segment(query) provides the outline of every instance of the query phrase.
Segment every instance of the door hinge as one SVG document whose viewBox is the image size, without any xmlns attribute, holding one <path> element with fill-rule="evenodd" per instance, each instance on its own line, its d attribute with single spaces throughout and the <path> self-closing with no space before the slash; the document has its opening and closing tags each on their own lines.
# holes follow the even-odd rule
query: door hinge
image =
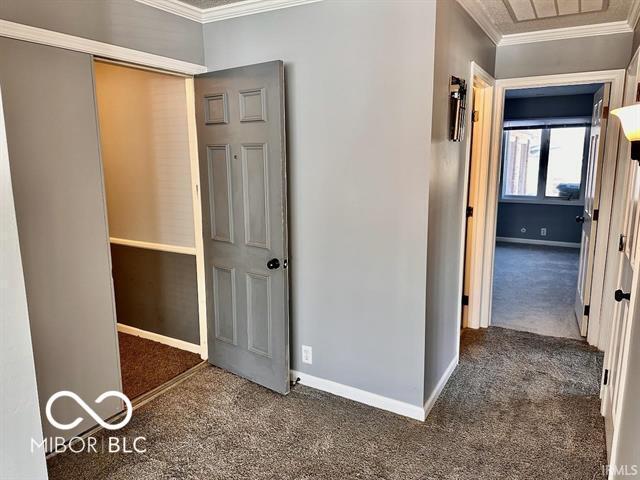
<svg viewBox="0 0 640 480">
<path fill-rule="evenodd" d="M 610 107 L 607 106 L 603 107 L 602 115 L 602 119 L 608 119 L 609 115 L 609 108 Z"/>
<path fill-rule="evenodd" d="M 620 233 L 619 238 L 618 251 L 621 252 L 625 251 L 624 250 L 625 244 L 625 235 Z"/>
<path fill-rule="evenodd" d="M 593 222 L 594 221 L 598 221 L 599 217 L 599 209 L 594 209 L 592 217 Z"/>
<path fill-rule="evenodd" d="M 476 123 L 477 122 L 479 121 L 479 113 L 481 113 L 477 110 L 474 110 L 472 113 L 472 122 Z"/>
<path fill-rule="evenodd" d="M 637 85 L 636 96 L 635 102 L 636 100 L 636 102 L 640 101 L 640 81 Z"/>
<path fill-rule="evenodd" d="M 609 370 L 607 369 L 605 369 L 604 372 L 603 381 L 603 385 L 607 385 L 608 383 Z"/>
<path fill-rule="evenodd" d="M 469 218 L 473 216 L 473 210 L 474 210 L 472 206 L 467 206 L 466 211 L 466 217 Z"/>
<path fill-rule="evenodd" d="M 464 306 L 468 306 L 469 304 L 469 296 L 463 294 L 462 297 L 462 305 Z"/>
<path fill-rule="evenodd" d="M 590 305 L 585 305 L 584 308 L 584 314 L 585 316 L 589 316 L 590 312 Z"/>
</svg>

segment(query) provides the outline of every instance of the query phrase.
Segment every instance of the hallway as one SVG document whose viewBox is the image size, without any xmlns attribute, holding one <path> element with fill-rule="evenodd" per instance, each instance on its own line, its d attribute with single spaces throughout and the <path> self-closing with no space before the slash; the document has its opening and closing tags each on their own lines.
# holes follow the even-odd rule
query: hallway
<svg viewBox="0 0 640 480">
<path fill-rule="evenodd" d="M 572 248 L 543 246 L 496 242 L 491 325 L 550 336 L 577 339 L 581 338 L 574 311 L 580 250 Z"/>
<path fill-rule="evenodd" d="M 204 368 L 183 383 L 135 411 L 131 423 L 117 435 L 146 436 L 146 453 L 61 454 L 49 461 L 50 479 L 200 479 L 205 478 L 228 479 L 347 479 L 354 478 L 415 479 L 596 479 L 606 459 L 603 420 L 599 412 L 599 380 L 603 355 L 580 342 L 493 327 L 487 330 L 464 330 L 460 363 L 424 424 L 299 385 L 286 398 L 215 367 Z"/>
</svg>

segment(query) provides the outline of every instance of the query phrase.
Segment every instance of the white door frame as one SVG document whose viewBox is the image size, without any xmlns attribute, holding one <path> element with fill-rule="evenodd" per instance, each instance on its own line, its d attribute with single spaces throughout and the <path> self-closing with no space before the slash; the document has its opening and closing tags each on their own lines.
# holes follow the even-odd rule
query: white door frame
<svg viewBox="0 0 640 480">
<path fill-rule="evenodd" d="M 191 167 L 192 192 L 194 219 L 195 249 L 178 249 L 174 247 L 154 244 L 135 245 L 156 250 L 195 255 L 197 280 L 200 344 L 198 351 L 203 360 L 208 359 L 206 300 L 204 258 L 199 178 L 199 163 L 198 159 L 193 86 L 193 75 L 207 72 L 205 66 L 89 39 L 0 19 L 0 36 L 64 49 L 89 54 L 93 56 L 119 62 L 130 66 L 158 70 L 164 73 L 176 73 L 186 77 L 185 83 L 188 119 L 189 151 Z M 174 346 L 187 349 L 181 343 L 167 337 L 155 336 L 154 340 Z M 148 333 L 138 329 L 137 335 L 151 338 Z M 114 239 L 113 243 L 118 243 L 118 239 Z M 189 351 L 195 351 L 194 347 Z"/>
<path fill-rule="evenodd" d="M 497 80 L 495 86 L 490 160 L 486 177 L 488 182 L 487 187 L 484 248 L 482 252 L 482 271 L 472 272 L 474 285 L 478 281 L 482 287 L 479 311 L 479 319 L 474 319 L 474 324 L 484 327 L 489 326 L 491 317 L 494 257 L 495 247 L 499 181 L 501 166 L 501 145 L 503 122 L 505 90 L 514 89 L 593 83 L 611 83 L 610 110 L 622 106 L 625 69 L 611 70 L 527 77 Z M 597 225 L 596 244 L 589 324 L 588 342 L 602 349 L 606 348 L 606 342 L 611 315 L 602 315 L 601 312 L 610 312 L 613 307 L 613 298 L 610 294 L 603 296 L 603 291 L 612 286 L 608 281 L 605 286 L 605 274 L 614 284 L 617 277 L 617 262 L 605 263 L 610 245 L 615 243 L 616 233 L 610 230 L 610 224 L 619 225 L 621 214 L 613 205 L 613 190 L 615 177 L 623 173 L 618 171 L 617 158 L 619 122 L 609 122 L 605 138 L 605 155 L 603 163 L 600 204 L 600 217 Z"/>
<path fill-rule="evenodd" d="M 191 173 L 195 242 L 195 250 L 197 277 L 200 346 L 200 355 L 203 360 L 208 360 L 207 312 L 206 273 L 205 264 L 203 235 L 202 208 L 200 196 L 200 171 L 197 134 L 194 81 L 192 76 L 185 80 L 189 145 L 189 152 L 191 167 Z"/>
<path fill-rule="evenodd" d="M 471 62 L 468 91 L 472 92 L 469 96 L 469 105 L 474 106 L 473 87 L 483 88 L 483 104 L 480 110 L 479 125 L 478 129 L 482 132 L 479 138 L 474 138 L 473 142 L 480 142 L 479 158 L 471 158 L 472 152 L 472 130 L 473 126 L 472 113 L 467 114 L 465 129 L 467 133 L 466 144 L 464 174 L 464 187 L 462 209 L 460 215 L 461 231 L 465 232 L 460 241 L 460 256 L 462 260 L 459 273 L 459 294 L 457 298 L 461 299 L 464 291 L 464 274 L 471 275 L 470 279 L 469 298 L 467 322 L 463 327 L 480 328 L 479 318 L 481 302 L 481 277 L 472 273 L 482 271 L 482 257 L 474 253 L 483 251 L 485 238 L 483 230 L 485 214 L 485 205 L 488 165 L 490 157 L 492 119 L 495 79 L 475 62 Z M 478 182 L 475 199 L 471 199 L 474 207 L 474 219 L 472 232 L 467 232 L 467 218 L 466 209 L 469 202 L 469 182 L 472 160 L 478 164 Z M 472 234 L 474 255 L 471 259 L 469 271 L 465 272 L 466 264 L 466 239 L 468 234 Z M 461 325 L 462 313 L 462 306 L 460 302 L 457 318 L 458 325 Z"/>
</svg>

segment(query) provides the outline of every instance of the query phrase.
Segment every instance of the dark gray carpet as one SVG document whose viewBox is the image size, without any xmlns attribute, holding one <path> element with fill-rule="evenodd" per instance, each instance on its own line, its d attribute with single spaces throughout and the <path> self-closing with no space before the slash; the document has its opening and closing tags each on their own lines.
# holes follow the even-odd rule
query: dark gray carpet
<svg viewBox="0 0 640 480">
<path fill-rule="evenodd" d="M 491 325 L 526 331 L 551 336 L 580 339 L 580 334 L 574 311 L 580 250 L 571 248 L 516 244 L 497 242 L 495 254 Z"/>
<path fill-rule="evenodd" d="M 202 361 L 199 355 L 133 335 L 118 332 L 119 349 L 123 392 L 129 399 L 133 399 L 158 387 L 198 364 Z"/>
<path fill-rule="evenodd" d="M 299 385 L 285 398 L 219 369 L 208 366 L 177 387 L 136 411 L 130 424 L 119 434 L 147 436 L 147 454 L 63 454 L 49 461 L 50 479 L 265 479 L 423 479 L 599 479 L 600 467 L 606 460 L 603 420 L 599 413 L 598 387 L 603 356 L 581 342 L 492 327 L 487 331 L 464 331 L 460 364 L 424 424 Z"/>
</svg>

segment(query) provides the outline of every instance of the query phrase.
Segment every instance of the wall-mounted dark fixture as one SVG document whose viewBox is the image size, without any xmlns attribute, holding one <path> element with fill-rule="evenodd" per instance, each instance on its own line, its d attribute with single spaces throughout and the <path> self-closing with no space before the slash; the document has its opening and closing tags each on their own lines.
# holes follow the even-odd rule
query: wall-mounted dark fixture
<svg viewBox="0 0 640 480">
<path fill-rule="evenodd" d="M 450 80 L 449 96 L 450 108 L 450 115 L 449 119 L 450 123 L 450 140 L 455 141 L 462 141 L 464 137 L 465 114 L 466 108 L 466 84 L 465 80 L 451 75 Z"/>
<path fill-rule="evenodd" d="M 616 109 L 610 113 L 619 118 L 625 136 L 631 143 L 631 159 L 638 161 L 640 166 L 640 104 L 634 104 L 629 106 Z"/>
</svg>

